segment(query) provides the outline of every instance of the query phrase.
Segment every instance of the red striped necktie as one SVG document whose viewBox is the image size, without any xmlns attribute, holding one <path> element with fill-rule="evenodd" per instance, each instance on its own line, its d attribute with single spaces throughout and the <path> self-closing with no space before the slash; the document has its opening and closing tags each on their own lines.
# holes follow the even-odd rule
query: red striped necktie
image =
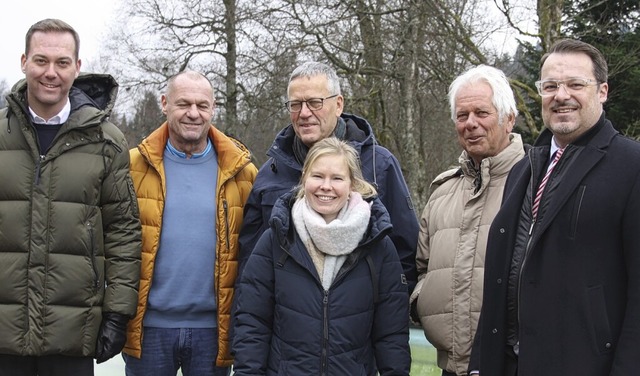
<svg viewBox="0 0 640 376">
<path fill-rule="evenodd" d="M 536 193 L 532 207 L 532 211 L 533 219 L 536 219 L 541 199 L 543 192 L 551 174 L 555 166 L 561 157 L 564 151 L 564 148 L 559 148 L 555 153 L 555 155 L 551 163 L 548 168 L 546 173 L 541 182 Z"/>
</svg>

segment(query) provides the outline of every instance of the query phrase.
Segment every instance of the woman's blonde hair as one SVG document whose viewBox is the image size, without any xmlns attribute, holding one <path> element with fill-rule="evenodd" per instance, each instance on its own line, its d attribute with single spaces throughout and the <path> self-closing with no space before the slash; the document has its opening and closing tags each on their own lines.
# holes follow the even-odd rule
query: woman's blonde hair
<svg viewBox="0 0 640 376">
<path fill-rule="evenodd" d="M 353 191 L 360 193 L 363 198 L 369 198 L 378 194 L 373 185 L 367 182 L 364 178 L 361 170 L 359 156 L 356 150 L 347 143 L 334 137 L 329 137 L 315 143 L 310 149 L 305 160 L 299 185 L 297 188 L 296 200 L 304 196 L 304 182 L 310 173 L 310 169 L 320 157 L 329 156 L 339 156 L 343 158 L 347 165 Z"/>
</svg>

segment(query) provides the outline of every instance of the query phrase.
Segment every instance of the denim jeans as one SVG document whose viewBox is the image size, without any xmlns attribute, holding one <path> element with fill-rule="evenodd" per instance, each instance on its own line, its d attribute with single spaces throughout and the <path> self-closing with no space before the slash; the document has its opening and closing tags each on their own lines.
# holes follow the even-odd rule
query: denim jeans
<svg viewBox="0 0 640 376">
<path fill-rule="evenodd" d="M 125 363 L 125 371 L 127 376 L 176 376 L 178 368 L 182 370 L 183 376 L 229 376 L 231 367 L 215 367 L 215 361 L 218 351 L 217 328 L 159 328 L 145 327 L 143 331 L 142 354 L 140 360 L 122 353 Z"/>
</svg>

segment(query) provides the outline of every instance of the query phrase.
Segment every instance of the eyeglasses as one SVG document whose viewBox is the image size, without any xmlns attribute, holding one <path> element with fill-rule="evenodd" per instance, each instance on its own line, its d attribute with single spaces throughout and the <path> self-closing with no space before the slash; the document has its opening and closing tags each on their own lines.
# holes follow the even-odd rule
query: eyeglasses
<svg viewBox="0 0 640 376">
<path fill-rule="evenodd" d="M 336 94 L 323 98 L 313 98 L 303 101 L 289 101 L 285 102 L 285 106 L 289 112 L 294 113 L 301 112 L 303 103 L 307 103 L 306 104 L 309 110 L 314 111 L 321 110 L 323 107 L 324 100 L 333 98 L 338 96 L 340 94 Z"/>
<path fill-rule="evenodd" d="M 569 93 L 573 93 L 581 91 L 588 86 L 594 86 L 600 84 L 596 80 L 580 78 L 571 78 L 566 80 L 544 80 L 536 81 L 535 84 L 536 87 L 540 96 L 549 96 L 556 95 L 561 85 L 564 86 L 565 90 Z"/>
</svg>

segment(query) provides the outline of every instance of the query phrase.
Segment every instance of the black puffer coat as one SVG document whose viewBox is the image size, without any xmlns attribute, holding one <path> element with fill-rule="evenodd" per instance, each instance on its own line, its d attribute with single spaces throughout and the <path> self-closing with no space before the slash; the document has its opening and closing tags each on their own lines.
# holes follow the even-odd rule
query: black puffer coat
<svg viewBox="0 0 640 376">
<path fill-rule="evenodd" d="M 237 312 L 233 350 L 235 354 L 234 375 L 377 375 L 408 375 L 410 368 L 407 285 L 402 278 L 402 269 L 396 250 L 387 234 L 391 228 L 388 214 L 379 200 L 374 200 L 369 227 L 362 242 L 350 255 L 329 289 L 323 289 L 312 259 L 302 243 L 292 224 L 290 215 L 293 202 L 290 194 L 281 197 L 274 207 L 269 229 L 263 234 L 248 261 L 237 291 Z"/>
</svg>

